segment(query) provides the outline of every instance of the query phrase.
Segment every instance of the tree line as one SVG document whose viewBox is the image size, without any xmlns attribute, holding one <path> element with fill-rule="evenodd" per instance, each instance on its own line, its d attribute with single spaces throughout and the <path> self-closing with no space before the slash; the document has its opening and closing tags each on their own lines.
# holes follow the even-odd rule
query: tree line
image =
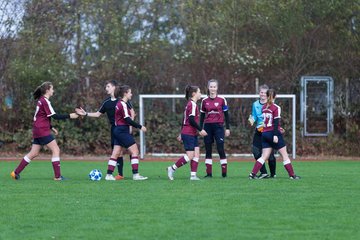
<svg viewBox="0 0 360 240">
<path fill-rule="evenodd" d="M 305 0 L 294 1 L 276 0 L 215 0 L 211 1 L 197 0 L 155 0 L 149 1 L 111 0 L 61 0 L 57 1 L 37 0 L 3 0 L 0 4 L 0 99 L 2 109 L 0 119 L 1 131 L 0 140 L 5 143 L 16 143 L 16 148 L 23 147 L 25 134 L 30 132 L 34 105 L 31 95 L 36 86 L 45 81 L 52 81 L 57 89 L 54 100 L 60 107 L 59 111 L 68 111 L 77 105 L 98 106 L 105 96 L 103 89 L 105 80 L 114 79 L 132 86 L 135 94 L 146 93 L 182 93 L 186 84 L 191 83 L 201 86 L 204 93 L 207 80 L 215 78 L 220 80 L 220 92 L 230 94 L 256 94 L 255 79 L 259 79 L 260 83 L 266 83 L 279 92 L 300 95 L 300 77 L 306 75 L 321 75 L 332 76 L 335 81 L 335 134 L 325 139 L 301 138 L 299 152 L 312 153 L 319 151 L 332 151 L 347 155 L 351 153 L 359 143 L 360 96 L 360 45 L 359 24 L 360 0 L 317 1 Z M 70 140 L 75 152 L 81 149 L 95 151 L 107 142 L 107 133 L 100 137 L 95 133 L 89 137 L 91 144 L 82 142 L 83 129 L 68 123 L 63 123 L 75 134 L 74 139 L 65 133 L 63 139 Z M 91 128 L 108 129 L 104 120 L 96 122 L 81 121 L 75 124 Z M 331 141 L 346 144 L 347 151 L 322 146 Z M 233 116 L 233 122 L 241 122 L 240 116 Z M 344 104 L 350 93 L 351 101 Z"/>
</svg>

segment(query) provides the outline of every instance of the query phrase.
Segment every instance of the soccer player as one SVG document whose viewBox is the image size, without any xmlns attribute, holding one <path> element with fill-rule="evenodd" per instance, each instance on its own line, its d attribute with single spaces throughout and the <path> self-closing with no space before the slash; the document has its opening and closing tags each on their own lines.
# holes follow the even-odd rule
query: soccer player
<svg viewBox="0 0 360 240">
<path fill-rule="evenodd" d="M 191 173 L 190 180 L 201 180 L 196 176 L 197 172 L 198 164 L 200 153 L 198 141 L 197 130 L 201 136 L 206 136 L 207 134 L 198 123 L 199 119 L 199 110 L 196 103 L 201 97 L 200 87 L 188 85 L 185 90 L 185 97 L 188 102 L 187 103 L 185 108 L 184 115 L 181 132 L 181 136 L 177 139 L 182 140 L 185 148 L 186 154 L 179 159 L 171 166 L 167 167 L 168 177 L 170 180 L 174 180 L 174 174 L 176 170 L 186 164 L 191 160 L 190 167 L 191 165 Z"/>
<path fill-rule="evenodd" d="M 274 103 L 276 95 L 275 91 L 273 89 L 269 89 L 266 93 L 267 97 L 267 103 L 263 106 L 262 110 L 264 121 L 264 126 L 262 134 L 262 156 L 256 161 L 251 173 L 249 175 L 249 179 L 257 179 L 256 175 L 266 160 L 268 160 L 270 155 L 274 149 L 278 150 L 278 151 L 283 159 L 283 164 L 285 168 L 288 173 L 290 178 L 296 180 L 301 178 L 295 174 L 289 157 L 287 151 L 286 147 L 280 128 L 281 108 Z"/>
<path fill-rule="evenodd" d="M 45 82 L 36 88 L 33 94 L 34 99 L 37 100 L 37 104 L 35 113 L 33 119 L 33 138 L 32 147 L 29 153 L 25 155 L 25 156 L 15 170 L 10 173 L 11 177 L 16 180 L 20 180 L 20 174 L 24 169 L 31 161 L 33 159 L 39 155 L 41 148 L 41 146 L 45 145 L 51 150 L 52 154 L 52 159 L 51 159 L 54 172 L 54 180 L 59 181 L 64 180 L 64 178 L 61 174 L 60 165 L 60 150 L 58 145 L 54 137 L 51 133 L 51 129 L 56 136 L 59 132 L 53 127 L 51 125 L 51 117 L 57 120 L 74 119 L 78 118 L 78 115 L 76 113 L 64 114 L 64 115 L 55 113 L 55 112 L 49 100 L 53 96 L 54 92 L 53 84 L 50 82 Z"/>
<path fill-rule="evenodd" d="M 224 141 L 226 136 L 227 138 L 230 134 L 230 128 L 227 102 L 225 98 L 218 95 L 218 81 L 214 79 L 209 80 L 207 85 L 208 89 L 207 93 L 208 97 L 204 98 L 201 103 L 201 107 L 200 126 L 202 127 L 204 122 L 204 130 L 208 133 L 204 138 L 206 153 L 205 163 L 206 165 L 206 177 L 212 177 L 212 145 L 215 139 L 218 152 L 220 158 L 220 162 L 222 171 L 222 177 L 227 177 L 227 160 L 224 148 Z M 224 119 L 225 121 L 225 126 L 226 130 L 224 132 Z"/>
<path fill-rule="evenodd" d="M 262 142 L 261 138 L 263 129 L 263 118 L 262 109 L 263 105 L 267 102 L 267 98 L 266 93 L 269 88 L 266 84 L 259 86 L 259 99 L 255 101 L 252 105 L 252 114 L 250 115 L 248 120 L 250 125 L 253 126 L 256 122 L 256 127 L 253 139 L 252 148 L 252 152 L 255 159 L 256 160 L 260 158 L 262 153 Z M 273 150 L 269 157 L 268 163 L 270 171 L 270 177 L 268 174 L 266 169 L 265 164 L 261 167 L 260 172 L 259 179 L 271 177 L 272 178 L 276 177 L 276 159 Z"/>
<path fill-rule="evenodd" d="M 133 176 L 133 180 L 146 180 L 148 177 L 141 176 L 138 172 L 139 159 L 138 158 L 139 150 L 134 138 L 130 132 L 130 126 L 140 129 L 142 131 L 146 132 L 146 127 L 139 124 L 133 121 L 131 117 L 129 109 L 127 103 L 132 97 L 132 93 L 131 88 L 127 85 L 123 85 L 121 86 L 117 86 L 114 94 L 116 98 L 120 98 L 116 105 L 115 112 L 115 127 L 113 132 L 114 138 L 114 146 L 112 154 L 108 162 L 108 167 L 107 174 L 104 180 L 116 180 L 112 174 L 115 168 L 116 164 L 116 160 L 119 156 L 122 148 L 128 149 L 131 155 L 131 161 Z"/>
<path fill-rule="evenodd" d="M 97 112 L 87 112 L 81 108 L 76 108 L 76 113 L 83 116 L 93 117 L 97 118 L 106 113 L 107 117 L 111 126 L 111 134 L 110 132 L 111 140 L 111 148 L 114 149 L 114 140 L 113 131 L 115 127 L 115 107 L 118 101 L 114 94 L 116 86 L 118 86 L 117 80 L 111 80 L 106 82 L 105 89 L 106 93 L 110 96 L 104 100 L 101 106 Z M 116 180 L 120 180 L 124 179 L 123 170 L 123 152 L 122 149 L 119 156 L 117 159 L 117 163 L 118 175 L 114 177 Z M 128 108 L 130 111 L 130 115 L 133 120 L 135 116 L 135 112 L 130 101 L 128 101 L 127 104 Z M 131 132 L 131 127 L 130 130 Z"/>
</svg>

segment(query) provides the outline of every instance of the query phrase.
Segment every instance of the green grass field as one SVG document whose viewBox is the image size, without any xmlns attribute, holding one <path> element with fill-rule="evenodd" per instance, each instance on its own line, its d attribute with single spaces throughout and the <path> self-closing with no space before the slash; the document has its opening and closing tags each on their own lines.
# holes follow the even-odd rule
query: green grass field
<svg viewBox="0 0 360 240">
<path fill-rule="evenodd" d="M 53 174 L 50 161 L 38 161 L 34 160 L 22 173 L 20 182 L 12 180 L 9 174 L 19 162 L 0 162 L 1 209 L 0 239 L 360 239 L 359 221 L 360 178 L 358 173 L 360 162 L 350 161 L 294 162 L 294 170 L 303 178 L 298 181 L 289 181 L 281 162 L 277 162 L 277 179 L 250 180 L 246 177 L 253 167 L 253 162 L 229 162 L 229 178 L 221 179 L 219 163 L 214 163 L 214 178 L 193 182 L 189 180 L 190 170 L 188 165 L 176 171 L 175 181 L 168 181 L 165 168 L 173 162 L 148 162 L 144 161 L 140 163 L 140 173 L 150 179 L 140 182 L 130 180 L 130 166 L 128 162 L 125 167 L 126 180 L 113 182 L 102 181 L 96 182 L 89 181 L 87 175 L 91 169 L 98 168 L 106 174 L 106 162 L 62 161 L 62 174 L 71 179 L 60 183 L 52 180 Z M 204 175 L 204 162 L 199 165 L 199 177 Z"/>
</svg>

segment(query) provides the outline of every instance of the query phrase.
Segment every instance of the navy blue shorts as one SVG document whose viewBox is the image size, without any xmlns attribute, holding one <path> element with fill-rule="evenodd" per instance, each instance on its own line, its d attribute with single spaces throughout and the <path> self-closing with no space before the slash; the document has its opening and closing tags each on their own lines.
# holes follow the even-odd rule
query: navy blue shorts
<svg viewBox="0 0 360 240">
<path fill-rule="evenodd" d="M 272 148 L 277 150 L 282 148 L 285 146 L 285 142 L 283 138 L 282 134 L 279 134 L 278 139 L 278 143 L 274 143 L 273 140 L 273 132 L 271 131 L 267 132 L 263 132 L 262 135 L 262 148 Z"/>
<path fill-rule="evenodd" d="M 54 136 L 50 134 L 50 135 L 38 138 L 34 138 L 32 144 L 41 145 L 41 146 L 46 145 L 54 140 L 55 140 Z"/>
<path fill-rule="evenodd" d="M 196 149 L 194 148 L 199 146 L 198 141 L 198 137 L 196 136 L 189 135 L 185 134 L 181 134 L 181 138 L 183 142 L 185 151 L 193 151 Z"/>
<path fill-rule="evenodd" d="M 119 126 L 116 126 L 113 131 L 114 143 L 114 145 L 118 145 L 127 149 L 128 148 L 134 144 L 136 143 L 134 138 L 132 134 L 130 134 L 128 125 L 123 125 Z"/>
<path fill-rule="evenodd" d="M 204 142 L 212 144 L 214 142 L 214 138 L 216 142 L 218 144 L 224 143 L 224 139 L 225 133 L 224 129 L 223 124 L 215 123 L 205 123 L 204 125 L 204 129 L 207 133 L 207 136 L 204 137 Z"/>
</svg>

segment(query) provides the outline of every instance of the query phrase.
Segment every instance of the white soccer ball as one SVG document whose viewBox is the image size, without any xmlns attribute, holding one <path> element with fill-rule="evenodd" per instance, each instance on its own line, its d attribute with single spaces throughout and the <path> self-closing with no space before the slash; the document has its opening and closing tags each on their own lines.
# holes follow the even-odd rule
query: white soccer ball
<svg viewBox="0 0 360 240">
<path fill-rule="evenodd" d="M 89 176 L 90 180 L 95 181 L 100 181 L 102 177 L 102 175 L 101 171 L 97 169 L 94 169 L 90 171 Z"/>
</svg>

